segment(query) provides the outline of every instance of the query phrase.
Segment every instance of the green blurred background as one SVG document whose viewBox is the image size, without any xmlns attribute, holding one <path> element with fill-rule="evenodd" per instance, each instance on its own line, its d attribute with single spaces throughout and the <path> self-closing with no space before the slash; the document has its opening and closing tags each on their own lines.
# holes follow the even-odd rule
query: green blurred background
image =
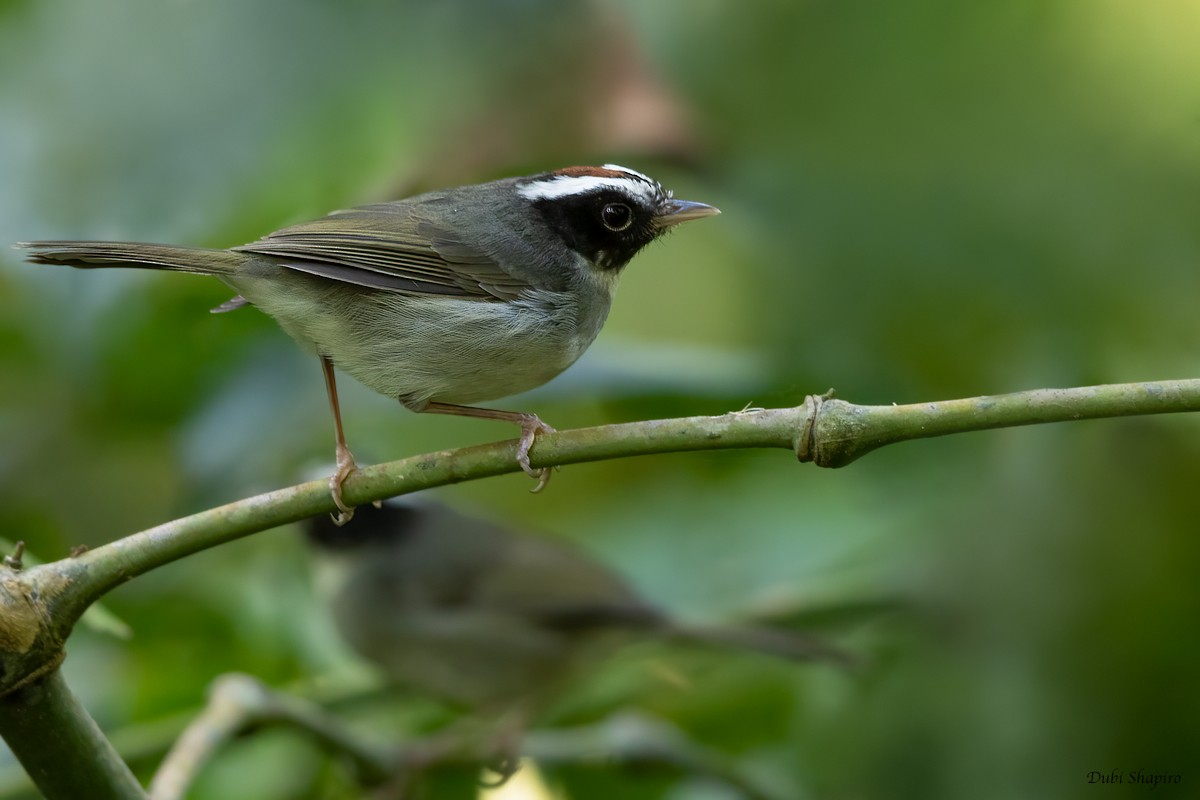
<svg viewBox="0 0 1200 800">
<path fill-rule="evenodd" d="M 1196 376 L 1200 355 L 1200 2 L 1099 0 L 795 2 L 497 0 L 493 2 L 10 0 L 0 3 L 0 240 L 101 237 L 228 247 L 338 207 L 575 163 L 621 162 L 726 212 L 655 245 L 631 265 L 601 341 L 564 377 L 504 406 L 533 411 L 560 427 L 798 403 L 831 385 L 853 403 L 902 403 L 1036 388 Z M 1182 775 L 1154 796 L 1194 797 L 1200 778 L 1199 504 L 1200 420 L 1184 416 L 1092 422 L 964 435 L 885 449 L 843 471 L 817 471 L 782 451 L 699 453 L 569 467 L 538 497 L 520 475 L 444 489 L 437 496 L 548 533 L 570 536 L 620 569 L 649 596 L 688 619 L 823 619 L 840 640 L 875 660 L 860 679 L 738 655 L 634 649 L 595 675 L 558 721 L 596 720 L 616 707 L 638 707 L 671 720 L 785 798 L 997 798 L 1142 797 L 1127 776 L 1136 769 Z M 255 310 L 209 316 L 230 293 L 213 280 L 126 271 L 91 273 L 22 264 L 16 251 L 0 257 L 0 533 L 46 559 L 327 470 L 333 443 L 318 366 Z M 295 531 L 277 529 L 171 565 L 117 590 L 107 604 L 135 630 L 126 642 L 83 628 L 70 640 L 67 676 L 106 730 L 162 719 L 197 708 L 210 678 L 235 669 L 277 684 L 357 678 L 309 596 L 304 548 Z M 234 746 L 202 779 L 196 798 L 354 797 L 347 777 L 298 737 L 278 732 Z M 342 400 L 351 447 L 364 464 L 512 435 L 493 423 L 415 415 L 345 379 Z M 691 776 L 608 767 L 548 771 L 562 797 L 725 798 L 739 795 Z M 1090 770 L 1124 773 L 1123 785 L 1087 785 Z M 888 613 L 851 613 L 882 602 Z"/>
</svg>

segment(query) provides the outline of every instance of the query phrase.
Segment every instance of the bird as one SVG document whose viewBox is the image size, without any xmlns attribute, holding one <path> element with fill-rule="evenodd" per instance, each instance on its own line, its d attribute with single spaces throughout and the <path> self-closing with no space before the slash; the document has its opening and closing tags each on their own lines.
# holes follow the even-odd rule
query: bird
<svg viewBox="0 0 1200 800">
<path fill-rule="evenodd" d="M 796 661 L 825 661 L 840 667 L 856 667 L 855 658 L 822 639 L 800 631 L 748 625 L 706 626 L 684 624 L 644 599 L 614 570 L 560 538 L 522 530 L 439 503 L 423 495 L 389 499 L 379 507 L 367 506 L 344 528 L 325 515 L 306 520 L 302 526 L 314 552 L 317 593 L 344 642 L 393 681 L 482 716 L 500 716 L 515 709 L 540 707 L 580 671 L 628 641 L 646 637 L 750 650 Z"/>
<path fill-rule="evenodd" d="M 219 314 L 251 305 L 273 318 L 303 349 L 319 357 L 334 425 L 336 469 L 329 482 L 338 522 L 346 523 L 355 511 L 343 501 L 343 483 L 358 467 L 344 436 L 334 367 L 414 411 L 498 420 L 519 425 L 518 464 L 543 489 L 551 471 L 531 468 L 529 454 L 538 433 L 554 431 L 535 414 L 473 405 L 530 390 L 549 381 L 575 362 L 596 338 L 607 317 L 622 270 L 638 252 L 678 224 L 720 213 L 714 205 L 677 199 L 649 176 L 617 164 L 581 166 L 435 191 L 400 200 L 335 211 L 319 219 L 286 227 L 247 244 L 224 250 L 129 242 L 89 241 L 37 241 L 17 243 L 33 264 L 64 264 L 79 268 L 132 267 L 215 276 L 238 294 L 212 311 Z"/>
</svg>

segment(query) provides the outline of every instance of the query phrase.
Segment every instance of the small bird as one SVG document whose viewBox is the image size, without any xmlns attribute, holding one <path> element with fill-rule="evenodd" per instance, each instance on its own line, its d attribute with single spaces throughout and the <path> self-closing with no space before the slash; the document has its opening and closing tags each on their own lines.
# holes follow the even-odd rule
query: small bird
<svg viewBox="0 0 1200 800">
<path fill-rule="evenodd" d="M 836 648 L 802 632 L 742 625 L 717 627 L 683 625 L 643 599 L 608 567 L 559 539 L 512 529 L 422 498 L 408 497 L 361 509 L 353 523 L 341 528 L 324 515 L 304 522 L 306 533 L 315 550 L 319 594 L 328 602 L 335 625 L 347 644 L 399 683 L 482 714 L 501 714 L 546 700 L 581 667 L 598 660 L 627 639 L 639 635 L 753 650 L 793 660 L 822 660 L 849 667 L 854 660 Z"/>
<path fill-rule="evenodd" d="M 354 512 L 342 499 L 342 484 L 357 467 L 343 434 L 334 370 L 340 368 L 368 387 L 396 399 L 412 411 L 501 420 L 521 426 L 517 463 L 543 487 L 551 471 L 531 469 L 528 455 L 537 433 L 554 431 L 534 414 L 469 406 L 539 387 L 573 364 L 595 339 L 607 316 L 621 271 L 638 251 L 678 223 L 720 213 L 711 205 L 674 199 L 656 180 L 618 165 L 583 166 L 437 191 L 402 200 L 337 211 L 317 220 L 288 227 L 245 245 L 222 250 L 104 241 L 44 241 L 20 243 L 33 263 L 64 264 L 80 268 L 133 267 L 214 275 L 238 293 L 212 312 L 221 313 L 251 304 L 272 317 L 301 347 L 319 356 L 335 426 L 337 468 L 329 484 L 342 523 Z"/>
</svg>

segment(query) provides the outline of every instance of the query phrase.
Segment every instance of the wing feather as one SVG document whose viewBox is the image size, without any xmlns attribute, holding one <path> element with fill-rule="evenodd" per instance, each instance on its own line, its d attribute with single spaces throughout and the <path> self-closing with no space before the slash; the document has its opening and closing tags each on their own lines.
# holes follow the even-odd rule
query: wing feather
<svg viewBox="0 0 1200 800">
<path fill-rule="evenodd" d="M 404 203 L 385 203 L 338 211 L 320 219 L 288 227 L 254 242 L 232 249 L 281 259 L 284 267 L 338 281 L 386 291 L 416 294 L 447 295 L 484 300 L 512 300 L 530 286 L 506 272 L 495 260 L 462 238 L 451 227 L 420 215 L 417 207 Z"/>
</svg>

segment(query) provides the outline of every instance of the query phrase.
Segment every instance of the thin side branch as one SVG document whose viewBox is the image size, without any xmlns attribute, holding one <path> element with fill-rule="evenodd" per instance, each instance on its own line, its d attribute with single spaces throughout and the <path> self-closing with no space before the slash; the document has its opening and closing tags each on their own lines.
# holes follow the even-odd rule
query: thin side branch
<svg viewBox="0 0 1200 800">
<path fill-rule="evenodd" d="M 329 750 L 351 758 L 364 785 L 375 785 L 385 780 L 394 768 L 394 754 L 353 734 L 339 720 L 305 699 L 272 690 L 250 676 L 238 674 L 226 674 L 214 681 L 206 708 L 187 728 L 171 749 L 153 778 L 150 788 L 150 800 L 182 800 L 203 768 L 223 745 L 247 729 L 267 724 L 287 724 L 305 731 Z"/>
</svg>

